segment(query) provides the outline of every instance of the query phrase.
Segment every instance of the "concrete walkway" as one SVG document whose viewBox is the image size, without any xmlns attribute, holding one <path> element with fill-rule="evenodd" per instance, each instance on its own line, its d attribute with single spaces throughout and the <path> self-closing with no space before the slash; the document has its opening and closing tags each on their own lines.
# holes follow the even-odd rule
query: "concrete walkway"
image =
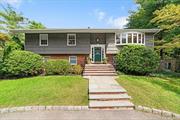
<svg viewBox="0 0 180 120">
<path fill-rule="evenodd" d="M 118 84 L 116 80 L 115 81 L 116 76 L 90 76 L 88 77 L 89 81 L 89 108 L 98 109 L 108 109 L 106 108 L 115 109 L 133 109 L 133 105 L 134 106 L 129 100 L 131 97 L 127 95 L 127 93 L 125 89 Z"/>
<path fill-rule="evenodd" d="M 93 110 L 89 111 L 44 111 L 26 112 L 20 112 L 14 113 L 0 114 L 0 120 L 171 120 L 160 116 L 148 113 L 138 112 L 140 111 L 129 110 L 131 111 L 125 110 L 120 110 L 122 111 L 116 110 L 113 111 L 109 110 Z"/>
</svg>

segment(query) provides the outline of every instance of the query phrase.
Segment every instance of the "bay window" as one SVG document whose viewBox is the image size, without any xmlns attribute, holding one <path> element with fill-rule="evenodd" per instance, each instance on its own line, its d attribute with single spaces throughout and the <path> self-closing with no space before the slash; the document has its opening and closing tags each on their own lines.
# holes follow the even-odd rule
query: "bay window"
<svg viewBox="0 0 180 120">
<path fill-rule="evenodd" d="M 116 36 L 116 40 L 115 38 L 116 43 L 114 44 L 119 45 L 134 44 L 138 44 L 143 45 L 145 44 L 145 37 L 144 33 L 138 32 L 127 32 L 125 33 L 117 33 Z"/>
</svg>

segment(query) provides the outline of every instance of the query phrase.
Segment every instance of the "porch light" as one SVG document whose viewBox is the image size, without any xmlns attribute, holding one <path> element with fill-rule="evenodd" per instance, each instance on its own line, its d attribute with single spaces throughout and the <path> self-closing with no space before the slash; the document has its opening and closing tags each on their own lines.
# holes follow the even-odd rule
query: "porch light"
<svg viewBox="0 0 180 120">
<path fill-rule="evenodd" d="M 99 38 L 97 38 L 97 42 L 99 42 Z"/>
</svg>

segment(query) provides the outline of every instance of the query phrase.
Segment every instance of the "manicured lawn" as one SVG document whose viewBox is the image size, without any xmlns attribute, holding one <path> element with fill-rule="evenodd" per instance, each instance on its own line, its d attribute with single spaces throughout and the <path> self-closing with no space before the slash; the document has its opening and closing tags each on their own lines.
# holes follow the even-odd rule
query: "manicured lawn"
<svg viewBox="0 0 180 120">
<path fill-rule="evenodd" d="M 132 98 L 133 103 L 137 105 L 141 105 L 154 108 L 162 109 L 178 113 L 180 113 L 180 77 L 178 76 L 159 74 L 159 77 L 157 74 L 156 77 L 137 76 L 125 75 L 120 75 L 118 79 L 117 80 L 120 84 L 121 85 L 127 90 L 129 95 L 132 96 L 133 100 Z"/>
<path fill-rule="evenodd" d="M 26 78 L 15 80 L 1 80 L 0 83 L 0 107 L 24 106 L 31 105 L 87 105 L 88 103 L 88 81 L 79 76 L 48 76 L 42 77 L 44 76 L 40 76 L 38 77 Z"/>
</svg>

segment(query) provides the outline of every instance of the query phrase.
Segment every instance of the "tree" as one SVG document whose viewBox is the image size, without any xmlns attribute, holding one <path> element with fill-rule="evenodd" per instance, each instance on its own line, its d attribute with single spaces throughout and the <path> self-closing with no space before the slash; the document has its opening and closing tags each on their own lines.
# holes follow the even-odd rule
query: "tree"
<svg viewBox="0 0 180 120">
<path fill-rule="evenodd" d="M 29 20 L 27 18 L 23 17 L 24 16 L 20 13 L 18 13 L 13 9 L 15 8 L 11 7 L 8 3 L 6 8 L 4 5 L 3 7 L 2 5 L 3 9 L 4 10 L 0 11 L 0 30 L 1 32 L 5 32 L 7 33 L 9 29 L 18 29 L 23 28 L 23 24 L 27 24 L 25 23 Z"/>
<path fill-rule="evenodd" d="M 127 25 L 128 28 L 154 28 L 158 26 L 159 25 L 154 24 L 151 22 L 150 21 L 154 18 L 154 14 L 153 14 L 155 11 L 160 9 L 166 5 L 172 3 L 176 4 L 180 3 L 179 0 L 136 0 L 136 4 L 140 5 L 139 6 L 139 7 L 137 11 L 131 11 L 130 14 L 131 14 L 128 19 L 129 23 Z"/>
<path fill-rule="evenodd" d="M 29 23 L 28 28 L 31 29 L 45 29 L 46 28 L 41 22 L 37 22 L 33 20 L 34 21 L 29 21 Z"/>
</svg>

